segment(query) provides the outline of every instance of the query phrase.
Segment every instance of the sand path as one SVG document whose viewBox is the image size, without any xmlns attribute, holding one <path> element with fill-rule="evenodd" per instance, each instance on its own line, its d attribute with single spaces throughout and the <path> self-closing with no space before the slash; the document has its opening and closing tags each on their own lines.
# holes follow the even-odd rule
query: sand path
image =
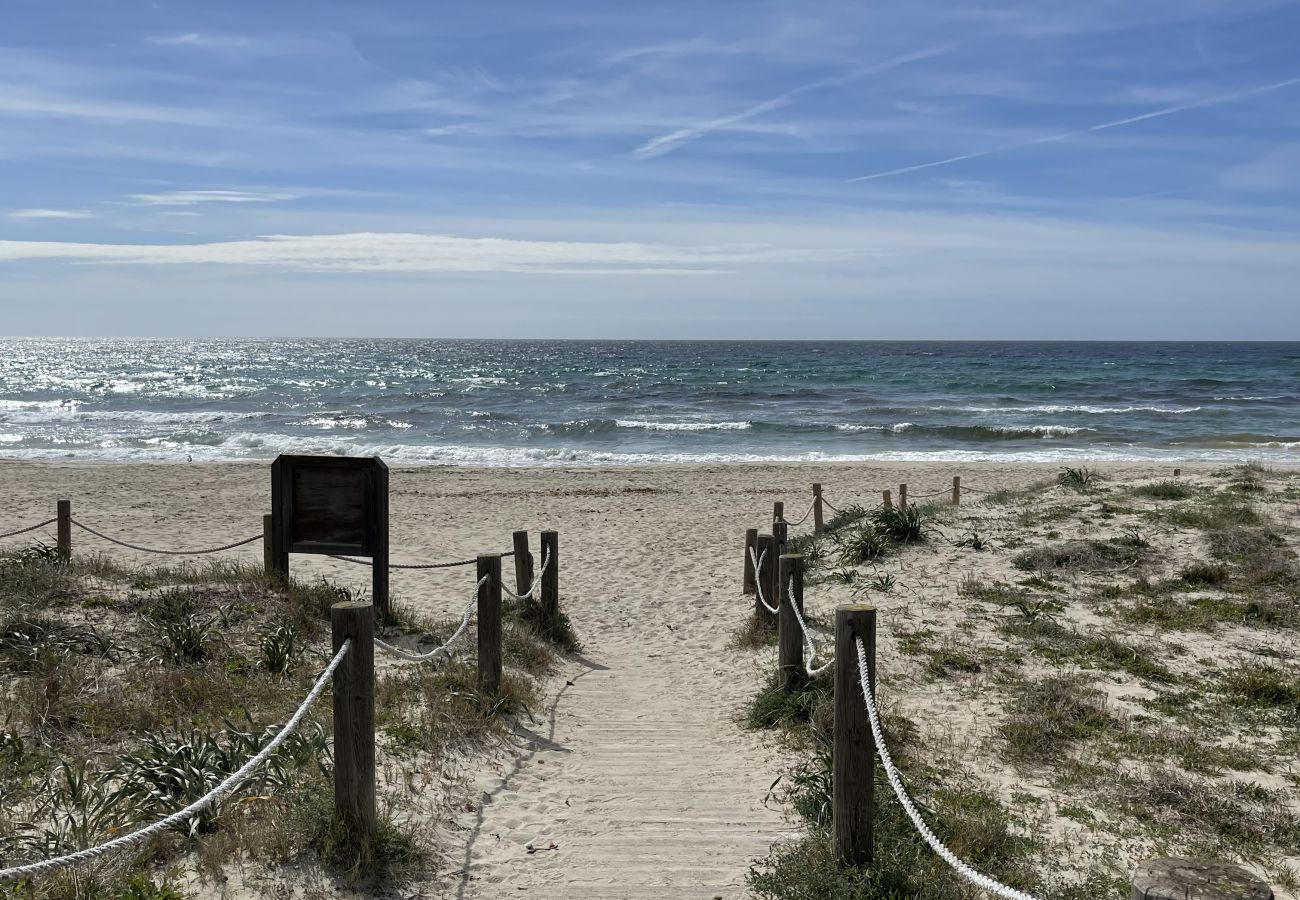
<svg viewBox="0 0 1300 900">
<path fill-rule="evenodd" d="M 698 496 L 675 507 L 676 522 L 664 522 L 663 507 L 640 494 L 620 494 L 577 500 L 573 514 L 551 507 L 561 522 L 562 590 L 566 607 L 585 645 L 580 658 L 563 670 L 544 715 L 520 734 L 524 746 L 501 770 L 479 780 L 479 808 L 469 819 L 457 897 L 505 896 L 635 898 L 740 897 L 749 861 L 765 854 L 784 826 L 778 805 L 762 805 L 777 765 L 757 737 L 742 732 L 734 722 L 735 711 L 756 683 L 751 666 L 722 650 L 744 610 L 736 590 L 740 572 L 734 521 L 720 504 L 700 504 Z"/>
</svg>

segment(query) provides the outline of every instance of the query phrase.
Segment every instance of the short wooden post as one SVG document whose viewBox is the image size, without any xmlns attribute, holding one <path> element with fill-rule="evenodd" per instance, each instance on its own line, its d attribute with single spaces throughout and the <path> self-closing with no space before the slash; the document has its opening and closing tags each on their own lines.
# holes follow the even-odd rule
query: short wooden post
<svg viewBox="0 0 1300 900">
<path fill-rule="evenodd" d="M 1181 469 L 1179 468 L 1175 468 L 1173 472 L 1173 474 L 1175 478 L 1180 477 L 1181 473 Z"/>
<path fill-rule="evenodd" d="M 1131 900 L 1234 900 L 1273 900 L 1275 894 L 1267 883 L 1238 866 L 1218 860 L 1170 857 L 1141 862 L 1135 869 L 1131 879 Z"/>
<path fill-rule="evenodd" d="M 794 609 L 803 610 L 803 557 L 798 554 L 783 554 L 780 558 L 780 570 L 781 600 L 778 617 L 778 685 L 783 691 L 791 692 L 797 689 L 803 681 L 804 671 L 804 640 Z"/>
<path fill-rule="evenodd" d="M 512 544 L 516 583 L 516 593 L 523 595 L 532 588 L 534 576 L 534 563 L 529 544 L 529 533 L 525 530 L 517 530 L 512 533 Z"/>
<path fill-rule="evenodd" d="M 954 476 L 952 482 L 952 505 L 957 506 L 960 504 L 961 486 L 960 476 Z"/>
<path fill-rule="evenodd" d="M 374 648 L 373 644 L 374 608 L 370 603 L 348 601 L 334 604 L 330 609 L 334 653 L 338 652 L 345 640 L 351 641 L 348 651 L 333 674 L 334 771 L 336 816 L 363 842 L 373 841 L 376 831 L 376 775 L 374 725 Z"/>
<path fill-rule="evenodd" d="M 773 524 L 773 531 L 774 549 L 777 556 L 785 553 L 788 540 L 788 524 L 783 520 L 779 520 Z"/>
<path fill-rule="evenodd" d="M 856 638 L 861 638 L 865 646 L 870 685 L 875 685 L 875 657 L 876 611 L 874 607 L 862 605 L 845 605 L 836 609 L 832 796 L 832 811 L 835 859 L 841 863 L 856 866 L 870 865 L 873 857 L 873 788 L 875 761 L 875 749 L 868 716 L 861 690 Z"/>
<path fill-rule="evenodd" d="M 57 523 L 56 527 L 57 533 L 57 552 L 65 559 L 70 559 L 71 551 L 71 530 L 72 526 L 71 513 L 71 500 L 58 500 L 56 506 Z"/>
<path fill-rule="evenodd" d="M 819 533 L 823 531 L 824 527 L 824 520 L 822 490 L 822 486 L 819 482 L 812 485 L 813 493 L 813 511 L 814 533 Z"/>
<path fill-rule="evenodd" d="M 784 504 L 780 500 L 773 503 L 773 524 L 784 520 Z"/>
<path fill-rule="evenodd" d="M 273 531 L 273 517 L 270 513 L 262 516 L 264 569 L 265 573 L 269 575 L 273 574 L 275 570 L 275 561 Z"/>
<path fill-rule="evenodd" d="M 907 496 L 908 492 L 906 483 L 900 483 L 899 488 L 899 502 L 900 508 L 906 508 L 907 504 Z"/>
<path fill-rule="evenodd" d="M 499 554 L 477 556 L 478 600 L 477 616 L 478 634 L 478 687 L 483 693 L 495 696 L 499 691 L 502 675 L 501 558 Z"/>
<path fill-rule="evenodd" d="M 744 562 L 742 586 L 743 595 L 749 595 L 755 593 L 756 585 L 753 555 L 756 551 L 758 531 L 755 527 L 745 530 L 744 547 Z"/>
<path fill-rule="evenodd" d="M 882 504 L 885 510 L 892 510 L 891 492 L 887 489 L 882 492 Z"/>
<path fill-rule="evenodd" d="M 763 603 L 774 606 L 777 595 L 773 590 L 777 580 L 773 574 L 779 565 L 772 535 L 761 534 L 757 536 L 755 550 L 760 567 L 756 573 L 756 585 L 761 587 L 761 595 L 756 590 L 755 601 L 755 616 L 760 623 L 774 623 L 775 617 Z"/>
<path fill-rule="evenodd" d="M 560 565 L 558 543 L 558 532 L 553 530 L 540 532 L 539 550 L 542 561 L 546 567 L 541 580 L 540 599 L 545 627 L 550 633 L 559 627 L 560 616 L 560 583 L 559 579 Z"/>
</svg>

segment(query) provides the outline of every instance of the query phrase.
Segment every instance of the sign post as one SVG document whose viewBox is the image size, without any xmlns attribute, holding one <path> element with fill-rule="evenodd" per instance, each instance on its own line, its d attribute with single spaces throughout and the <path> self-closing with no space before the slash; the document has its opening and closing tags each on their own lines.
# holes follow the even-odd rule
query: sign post
<svg viewBox="0 0 1300 900">
<path fill-rule="evenodd" d="M 287 579 L 290 553 L 367 556 L 372 559 L 372 601 L 381 618 L 388 614 L 389 588 L 389 497 L 388 468 L 379 457 L 304 456 L 283 454 L 272 464 L 272 539 L 271 556 L 274 570 Z"/>
</svg>

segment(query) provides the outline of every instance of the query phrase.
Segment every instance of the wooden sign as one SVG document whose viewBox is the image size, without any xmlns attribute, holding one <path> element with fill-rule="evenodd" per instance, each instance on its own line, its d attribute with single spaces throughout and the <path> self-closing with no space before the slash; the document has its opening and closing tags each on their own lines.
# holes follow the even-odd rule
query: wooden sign
<svg viewBox="0 0 1300 900">
<path fill-rule="evenodd" d="M 389 551 L 388 522 L 389 508 L 387 467 L 380 458 L 286 455 L 279 456 L 272 465 L 272 550 L 276 570 L 287 577 L 289 553 L 365 556 L 373 559 L 373 602 L 381 613 L 387 610 Z"/>
</svg>

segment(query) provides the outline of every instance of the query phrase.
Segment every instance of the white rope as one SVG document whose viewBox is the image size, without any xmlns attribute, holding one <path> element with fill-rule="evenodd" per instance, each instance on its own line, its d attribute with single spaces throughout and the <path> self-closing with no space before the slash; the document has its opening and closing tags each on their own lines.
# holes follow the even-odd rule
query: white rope
<svg viewBox="0 0 1300 900">
<path fill-rule="evenodd" d="M 147 553 L 177 556 L 198 555 L 211 554 L 244 546 L 263 539 L 263 535 L 259 534 L 233 543 L 212 548 L 189 550 L 175 550 L 151 548 L 133 544 L 109 536 L 74 519 L 70 522 L 81 529 L 111 543 L 130 549 Z"/>
<path fill-rule="evenodd" d="M 816 499 L 815 497 L 805 512 L 797 521 L 787 521 L 787 524 L 792 527 L 796 527 L 802 524 L 811 515 L 816 504 Z"/>
<path fill-rule="evenodd" d="M 864 697 L 877 752 L 895 794 L 904 810 L 920 835 L 932 849 L 959 874 L 968 881 L 986 891 L 1009 900 L 1039 900 L 1033 895 L 1017 890 L 980 873 L 961 860 L 938 839 L 922 819 L 907 793 L 885 743 L 879 715 L 871 689 L 864 643 L 860 637 L 855 637 L 861 686 Z"/>
<path fill-rule="evenodd" d="M 56 522 L 58 518 L 52 518 L 40 523 L 24 528 L 6 533 L 0 534 L 0 539 L 4 539 L 21 535 L 32 532 Z"/>
<path fill-rule="evenodd" d="M 833 657 L 820 666 L 813 668 L 817 657 L 817 648 L 807 627 L 798 604 L 794 602 L 794 590 L 795 580 L 792 575 L 789 581 L 787 597 L 803 635 L 804 642 L 809 655 L 805 661 L 805 671 L 810 677 L 814 677 L 830 668 L 834 663 Z"/>
<path fill-rule="evenodd" d="M 522 594 L 516 594 L 503 584 L 502 588 L 505 593 L 516 600 L 532 599 L 536 600 L 541 586 L 542 578 L 550 561 L 550 547 L 548 546 L 544 552 L 541 568 L 534 578 L 532 584 L 527 591 Z"/>
<path fill-rule="evenodd" d="M 752 545 L 749 550 L 755 577 L 756 594 L 759 601 L 766 610 L 773 614 L 778 614 L 780 608 L 769 605 L 763 594 L 762 565 L 769 551 L 765 548 L 762 554 L 756 557 L 755 554 L 755 549 Z"/>
<path fill-rule="evenodd" d="M 0 883 L 41 875 L 64 867 L 90 861 L 138 843 L 187 821 L 236 788 L 264 763 L 295 730 L 324 690 L 334 672 L 345 656 L 351 644 L 350 637 L 342 644 L 301 705 L 279 732 L 263 749 L 203 797 L 180 810 L 155 823 L 96 847 L 55 858 L 12 868 L 0 870 Z"/>
<path fill-rule="evenodd" d="M 444 644 L 426 653 L 419 653 L 408 651 L 374 637 L 374 644 L 387 653 L 405 660 L 421 662 L 430 660 L 439 654 L 445 654 L 450 657 L 450 649 L 466 630 L 471 619 L 479 590 L 489 581 L 489 575 L 484 575 L 477 583 L 473 595 L 465 607 L 460 625 Z"/>
</svg>

